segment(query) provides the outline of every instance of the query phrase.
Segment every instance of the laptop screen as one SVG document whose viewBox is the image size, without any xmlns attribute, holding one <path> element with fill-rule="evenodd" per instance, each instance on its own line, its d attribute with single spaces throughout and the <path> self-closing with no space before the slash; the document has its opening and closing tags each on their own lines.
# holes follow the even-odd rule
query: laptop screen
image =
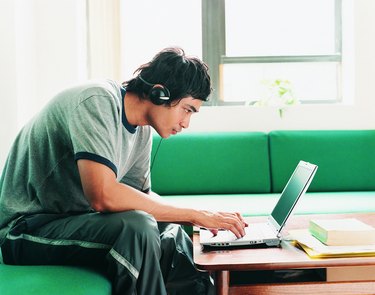
<svg viewBox="0 0 375 295">
<path fill-rule="evenodd" d="M 307 188 L 312 177 L 315 171 L 317 166 L 312 164 L 301 161 L 295 170 L 284 189 L 279 200 L 273 210 L 271 214 L 272 218 L 276 221 L 279 226 L 282 227 L 292 211 L 298 199 Z"/>
</svg>

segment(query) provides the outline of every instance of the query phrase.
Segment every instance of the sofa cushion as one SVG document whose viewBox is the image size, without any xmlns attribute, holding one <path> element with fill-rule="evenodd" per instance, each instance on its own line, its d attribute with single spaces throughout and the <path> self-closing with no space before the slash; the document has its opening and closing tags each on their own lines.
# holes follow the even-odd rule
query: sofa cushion
<svg viewBox="0 0 375 295">
<path fill-rule="evenodd" d="M 281 194 L 237 194 L 197 195 L 188 196 L 184 195 L 164 196 L 163 198 L 167 199 L 169 204 L 191 208 L 214 211 L 238 212 L 245 216 L 260 216 L 270 214 L 279 198 Z M 301 197 L 295 208 L 294 214 L 328 214 L 370 212 L 375 212 L 375 191 L 368 192 L 317 192 L 307 193 Z"/>
<path fill-rule="evenodd" d="M 310 186 L 309 191 L 375 191 L 375 130 L 316 130 L 305 131 L 273 131 L 269 133 L 272 188 L 272 192 L 280 192 L 284 187 L 296 165 L 301 160 L 313 163 L 319 166 L 318 170 L 315 177 Z"/>
<path fill-rule="evenodd" d="M 185 133 L 162 141 L 162 142 L 156 155 L 156 151 L 160 141 L 160 137 L 154 136 L 152 160 L 152 190 L 162 195 L 177 194 L 248 193 L 263 193 L 270 192 L 270 181 L 268 147 L 268 137 L 266 133 L 258 132 L 213 132 L 211 133 Z"/>
<path fill-rule="evenodd" d="M 76 295 L 111 295 L 111 283 L 102 275 L 90 269 L 80 267 L 60 266 L 13 266 L 0 264 L 0 295 L 28 295 L 32 294 L 39 295 L 47 294 Z"/>
</svg>

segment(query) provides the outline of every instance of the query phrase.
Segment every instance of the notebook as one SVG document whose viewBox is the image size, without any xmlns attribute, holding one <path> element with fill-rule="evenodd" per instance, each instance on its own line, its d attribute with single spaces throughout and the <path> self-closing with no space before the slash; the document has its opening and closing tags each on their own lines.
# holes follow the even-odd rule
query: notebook
<svg viewBox="0 0 375 295">
<path fill-rule="evenodd" d="M 202 246 L 217 247 L 230 247 L 252 245 L 278 246 L 281 240 L 281 232 L 301 196 L 306 192 L 315 174 L 318 166 L 304 161 L 300 161 L 294 171 L 283 190 L 279 199 L 265 223 L 254 223 L 245 228 L 247 234 L 243 237 L 238 239 L 232 232 L 224 230 L 219 230 L 218 234 L 215 236 L 208 230 L 201 228 L 200 231 L 200 243 Z"/>
</svg>

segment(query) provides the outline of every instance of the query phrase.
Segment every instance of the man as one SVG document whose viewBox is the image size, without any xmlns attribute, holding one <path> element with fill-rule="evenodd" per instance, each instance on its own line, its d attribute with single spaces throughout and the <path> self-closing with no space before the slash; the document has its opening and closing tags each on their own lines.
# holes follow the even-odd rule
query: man
<svg viewBox="0 0 375 295">
<path fill-rule="evenodd" d="M 202 294 L 206 292 L 208 276 L 197 271 L 194 267 L 191 242 L 179 225 L 173 224 L 186 222 L 211 229 L 213 233 L 221 228 L 230 230 L 238 237 L 244 236 L 245 223 L 238 213 L 218 213 L 175 207 L 168 204 L 150 190 L 150 178 L 151 126 L 164 139 L 188 127 L 192 114 L 198 112 L 203 101 L 209 96 L 211 89 L 207 66 L 197 58 L 186 56 L 181 48 L 167 48 L 156 55 L 151 62 L 141 66 L 136 72 L 135 77 L 121 86 L 112 81 L 94 82 L 65 90 L 59 94 L 32 120 L 21 130 L 9 154 L 0 182 L 0 241 L 4 262 L 10 264 L 69 264 L 94 266 L 103 269 L 112 282 L 113 294 Z"/>
</svg>

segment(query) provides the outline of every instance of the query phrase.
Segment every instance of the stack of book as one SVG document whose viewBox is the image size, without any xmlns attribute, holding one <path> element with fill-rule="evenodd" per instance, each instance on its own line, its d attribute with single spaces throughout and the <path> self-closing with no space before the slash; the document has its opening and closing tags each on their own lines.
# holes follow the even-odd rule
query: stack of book
<svg viewBox="0 0 375 295">
<path fill-rule="evenodd" d="M 317 258 L 345 257 L 360 256 L 375 256 L 375 228 L 354 218 L 348 218 L 344 219 L 330 219 L 310 220 L 309 229 L 289 231 L 295 244 L 302 248 L 310 257 Z"/>
<path fill-rule="evenodd" d="M 325 244 L 331 246 L 338 246 L 361 245 L 369 245 L 375 243 L 375 228 L 357 219 L 353 218 L 345 218 L 347 219 L 315 220 L 310 220 L 309 226 L 309 230 L 312 235 Z"/>
</svg>

